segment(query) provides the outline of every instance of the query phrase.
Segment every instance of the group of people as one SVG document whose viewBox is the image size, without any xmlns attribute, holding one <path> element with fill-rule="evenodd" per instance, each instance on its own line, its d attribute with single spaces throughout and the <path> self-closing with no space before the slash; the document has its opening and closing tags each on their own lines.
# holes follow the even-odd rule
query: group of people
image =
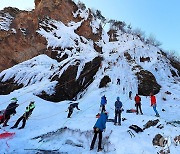
<svg viewBox="0 0 180 154">
<path fill-rule="evenodd" d="M 98 118 L 93 128 L 94 130 L 94 136 L 91 143 L 90 148 L 90 150 L 93 150 L 94 149 L 94 145 L 97 138 L 97 134 L 99 137 L 98 148 L 98 152 L 103 150 L 101 145 L 102 141 L 102 132 L 105 131 L 106 127 L 106 123 L 108 118 L 108 112 L 106 112 L 105 105 L 107 104 L 107 100 L 105 95 L 101 97 L 101 104 L 100 102 L 101 112 L 100 117 Z M 115 112 L 114 125 L 121 125 L 121 118 L 122 106 L 122 102 L 121 102 L 119 97 L 117 97 L 117 100 L 115 102 Z"/>
<path fill-rule="evenodd" d="M 7 124 L 11 117 L 16 114 L 16 108 L 20 105 L 16 103 L 18 102 L 17 98 L 13 98 L 12 97 L 11 102 L 7 107 L 4 112 L 2 118 L 0 122 L 0 124 L 3 124 L 3 127 L 10 126 Z M 28 106 L 27 106 L 24 114 L 18 119 L 14 125 L 14 126 L 11 127 L 11 129 L 17 128 L 21 120 L 22 120 L 22 126 L 18 128 L 20 129 L 23 129 L 25 126 L 26 122 L 32 113 L 35 107 L 35 102 L 33 101 L 32 100 Z"/>
<path fill-rule="evenodd" d="M 106 127 L 106 123 L 108 118 L 108 112 L 106 112 L 106 108 L 105 107 L 107 103 L 107 100 L 105 95 L 101 97 L 101 104 L 100 102 L 101 112 L 100 117 L 98 118 L 93 128 L 94 130 L 94 136 L 91 143 L 90 148 L 90 150 L 94 149 L 94 145 L 98 134 L 99 137 L 98 148 L 98 152 L 101 151 L 102 151 L 101 142 L 102 144 L 102 132 L 105 131 Z M 4 112 L 3 117 L 0 121 L 0 125 L 1 124 L 3 123 L 3 127 L 4 127 L 8 126 L 8 122 L 11 117 L 11 116 L 16 114 L 16 108 L 19 106 L 17 98 L 13 98 L 12 97 L 11 102 L 7 107 Z M 25 112 L 16 122 L 11 128 L 12 129 L 17 128 L 20 122 L 21 120 L 22 122 L 22 126 L 18 128 L 22 130 L 25 126 L 26 122 L 32 113 L 35 107 L 34 101 L 31 101 L 29 105 L 26 108 Z M 120 102 L 120 97 L 117 97 L 117 98 L 114 105 L 115 109 L 114 125 L 121 125 L 121 114 L 123 110 L 123 105 L 121 101 Z M 142 115 L 143 113 L 141 107 L 141 98 L 137 93 L 134 99 L 136 108 L 136 114 L 139 114 L 139 110 Z M 73 112 L 74 108 L 75 108 L 78 110 L 80 110 L 78 106 L 78 103 L 74 103 L 70 102 L 70 104 L 68 108 L 68 114 L 67 118 L 70 118 Z M 159 113 L 157 112 L 156 105 L 156 97 L 152 94 L 154 93 L 150 93 L 151 102 L 151 106 L 152 106 L 154 111 L 155 111 L 157 117 L 159 117 Z M 132 91 L 129 95 L 130 98 L 132 94 Z"/>
<path fill-rule="evenodd" d="M 100 107 L 102 108 L 101 111 L 100 117 L 97 120 L 93 128 L 94 130 L 94 136 L 91 143 L 90 148 L 90 150 L 94 149 L 94 145 L 97 137 L 98 134 L 99 136 L 98 148 L 98 152 L 101 151 L 102 151 L 101 142 L 102 144 L 102 132 L 105 131 L 106 127 L 106 123 L 108 118 L 108 112 L 106 112 L 105 105 L 107 104 L 107 100 L 105 95 L 101 97 L 101 102 Z M 122 102 L 121 102 L 119 97 L 117 97 L 117 98 L 114 105 L 115 109 L 114 125 L 121 125 L 121 114 L 123 110 L 123 106 Z M 143 113 L 141 107 L 141 98 L 137 93 L 134 99 L 135 101 L 136 110 L 136 114 L 139 114 L 139 110 L 142 115 Z M 154 111 L 155 111 L 157 117 L 159 117 L 159 113 L 157 112 L 156 105 L 156 97 L 152 94 L 154 93 L 150 93 L 151 102 L 151 106 L 152 106 Z M 129 96 L 131 97 L 132 93 L 131 92 Z"/>
<path fill-rule="evenodd" d="M 141 98 L 137 93 L 134 99 L 135 101 L 136 110 L 136 114 L 139 114 L 139 110 L 142 115 L 143 113 L 141 107 Z M 155 95 L 152 94 L 154 93 L 150 93 L 150 98 L 151 106 L 152 106 L 155 113 L 155 116 L 159 117 L 160 116 L 156 108 L 157 104 L 156 106 L 156 99 Z"/>
</svg>

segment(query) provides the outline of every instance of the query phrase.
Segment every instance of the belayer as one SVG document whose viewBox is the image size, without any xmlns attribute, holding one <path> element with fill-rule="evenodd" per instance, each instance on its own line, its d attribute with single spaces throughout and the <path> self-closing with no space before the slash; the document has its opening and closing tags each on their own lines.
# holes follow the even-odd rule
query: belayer
<svg viewBox="0 0 180 154">
<path fill-rule="evenodd" d="M 114 125 L 119 124 L 117 125 L 121 125 L 121 120 L 122 106 L 122 102 L 121 102 L 119 97 L 117 97 L 117 99 L 115 103 L 115 114 Z M 117 121 L 117 117 L 118 119 L 118 124 Z"/>
<path fill-rule="evenodd" d="M 73 103 L 69 105 L 68 110 L 69 111 L 68 114 L 67 118 L 70 118 L 73 112 L 74 108 L 77 108 L 75 109 L 80 110 L 78 106 L 79 103 L 75 103 L 69 102 L 71 103 Z"/>
<path fill-rule="evenodd" d="M 4 121 L 3 126 L 4 127 L 8 126 L 8 124 L 7 124 L 9 120 L 11 117 L 11 115 L 15 115 L 16 113 L 16 109 L 19 105 L 18 103 L 17 105 L 17 100 L 18 102 L 17 98 L 13 98 L 12 97 L 11 102 L 7 107 L 5 110 L 4 114 L 3 123 Z"/>
<path fill-rule="evenodd" d="M 139 112 L 138 109 L 139 109 L 142 116 L 143 112 L 142 114 L 141 103 L 141 98 L 137 93 L 134 99 L 135 101 L 136 110 L 136 114 L 140 113 Z"/>
<path fill-rule="evenodd" d="M 151 107 L 152 105 L 154 112 L 157 114 L 154 116 L 160 117 L 160 116 L 156 108 L 157 104 L 156 106 L 156 97 L 152 94 L 154 93 L 150 93 L 151 103 Z"/>
<path fill-rule="evenodd" d="M 32 103 L 31 101 L 28 107 L 27 105 L 25 112 L 16 122 L 13 127 L 10 128 L 12 129 L 17 128 L 21 120 L 22 120 L 22 126 L 18 129 L 23 129 L 25 127 L 26 121 L 27 119 L 28 121 L 28 119 L 32 113 L 33 109 L 34 111 L 35 105 L 33 100 Z"/>
<path fill-rule="evenodd" d="M 98 152 L 101 151 L 102 151 L 101 142 L 102 144 L 102 132 L 105 131 L 106 127 L 106 123 L 108 118 L 108 114 L 107 112 L 103 113 L 103 111 L 100 116 L 97 120 L 93 128 L 94 130 L 94 135 L 93 139 L 91 143 L 90 150 L 93 150 L 94 149 L 94 145 L 97 137 L 98 134 L 99 136 L 98 148 Z"/>
</svg>

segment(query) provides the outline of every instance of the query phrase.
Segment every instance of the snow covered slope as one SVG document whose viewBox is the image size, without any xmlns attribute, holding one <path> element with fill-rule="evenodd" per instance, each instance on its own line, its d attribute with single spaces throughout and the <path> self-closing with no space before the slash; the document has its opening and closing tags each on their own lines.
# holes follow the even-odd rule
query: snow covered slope
<svg viewBox="0 0 180 154">
<path fill-rule="evenodd" d="M 67 112 L 65 112 L 68 106 L 69 101 L 64 101 L 57 104 L 45 101 L 33 95 L 31 91 L 37 90 L 37 86 L 32 86 L 28 88 L 23 88 L 5 96 L 0 96 L 1 100 L 1 108 L 4 109 L 9 102 L 9 99 L 16 96 L 20 105 L 17 110 L 17 114 L 10 119 L 9 124 L 11 126 L 0 129 L 0 133 L 4 133 L 4 131 L 12 132 L 16 134 L 12 138 L 0 139 L 1 146 L 0 153 L 31 153 L 42 152 L 40 150 L 49 150 L 53 152 L 52 150 L 58 150 L 55 152 L 82 153 L 96 153 L 96 145 L 94 150 L 89 152 L 89 148 L 93 135 L 92 128 L 96 120 L 95 116 L 99 111 L 100 96 L 105 94 L 107 97 L 108 103 L 106 108 L 109 113 L 109 118 L 114 118 L 114 103 L 117 96 L 120 96 L 124 110 L 133 108 L 134 104 L 134 101 L 128 98 L 127 93 L 123 94 L 119 85 L 113 84 L 108 87 L 110 88 L 94 90 L 92 85 L 89 90 L 79 102 L 80 111 L 75 110 L 71 118 L 67 120 Z M 175 127 L 171 125 L 167 125 L 167 122 L 178 120 L 180 116 L 179 111 L 180 108 L 179 103 L 180 98 L 178 94 L 176 95 L 178 98 L 174 100 L 173 96 L 168 96 L 169 101 L 164 102 L 159 93 L 157 96 L 158 109 L 160 116 L 158 125 L 161 124 L 165 127 L 162 129 L 156 128 L 156 126 L 145 130 L 144 132 L 137 134 L 134 131 L 135 137 L 132 138 L 127 132 L 129 125 L 135 124 L 143 128 L 143 125 L 149 120 L 153 120 L 158 119 L 154 116 L 154 112 L 150 106 L 149 99 L 150 98 L 142 97 L 142 108 L 144 115 L 138 115 L 131 113 L 122 112 L 122 117 L 128 119 L 122 122 L 122 126 L 114 126 L 112 122 L 107 122 L 106 132 L 103 133 L 103 147 L 104 149 L 102 153 L 132 153 L 136 154 L 143 153 L 155 153 L 162 148 L 153 147 L 152 140 L 155 135 L 159 133 L 166 137 L 171 137 L 172 143 L 175 136 L 179 135 L 180 130 L 179 125 Z M 18 118 L 20 116 L 24 113 L 26 107 L 32 99 L 35 101 L 36 107 L 23 130 L 14 129 L 10 129 Z M 175 146 L 173 142 L 169 148 L 172 154 L 177 154 L 180 149 L 180 146 Z M 164 113 L 161 109 L 165 109 Z M 42 135 L 47 133 L 47 135 Z"/>
<path fill-rule="evenodd" d="M 0 95 L 0 110 L 6 108 L 12 97 L 17 97 L 18 101 L 20 105 L 17 109 L 17 114 L 10 119 L 8 127 L 1 127 L 0 134 L 8 131 L 16 134 L 11 138 L 0 139 L 0 153 L 16 153 L 20 154 L 29 153 L 96 153 L 96 149 L 89 151 L 90 145 L 93 135 L 92 129 L 96 120 L 96 115 L 99 111 L 100 99 L 102 95 L 106 95 L 108 102 L 106 108 L 109 113 L 109 119 L 114 119 L 114 103 L 118 95 L 123 103 L 124 110 L 122 117 L 128 119 L 122 122 L 122 126 L 114 126 L 112 122 L 107 122 L 107 128 L 103 135 L 103 153 L 121 154 L 138 154 L 142 153 L 147 154 L 157 153 L 161 148 L 152 146 L 152 141 L 155 135 L 159 133 L 165 137 L 169 137 L 172 142 L 169 148 L 172 154 L 178 154 L 180 147 L 173 144 L 173 138 L 180 134 L 180 124 L 171 125 L 175 120 L 178 124 L 180 117 L 180 81 L 179 70 L 173 67 L 170 60 L 159 48 L 141 41 L 139 37 L 135 35 L 123 32 L 120 30 L 115 31 L 116 41 L 111 41 L 108 33 L 103 30 L 100 39 L 96 41 L 84 37 L 77 34 L 78 28 L 83 25 L 84 21 L 88 20 L 88 10 L 79 10 L 73 13 L 74 16 L 80 16 L 83 20 L 79 22 L 72 21 L 67 24 L 48 18 L 40 22 L 40 27 L 36 32 L 46 39 L 47 43 L 47 49 L 51 48 L 52 52 L 50 56 L 45 55 L 40 55 L 1 72 L 0 75 L 0 92 L 7 95 Z M 130 125 L 135 124 L 143 128 L 147 121 L 158 119 L 154 116 L 154 112 L 150 105 L 150 101 L 148 95 L 153 90 L 157 95 L 157 108 L 160 114 L 159 123 L 165 127 L 160 129 L 155 126 L 147 129 L 131 138 L 127 131 Z M 28 120 L 25 128 L 21 130 L 15 129 L 9 129 L 23 113 L 31 100 L 35 101 L 36 107 L 31 116 Z M 137 115 L 133 113 L 126 113 L 125 111 L 134 107 L 134 101 L 128 98 L 129 91 L 132 91 L 133 98 L 138 92 L 142 94 L 142 105 L 143 115 Z M 79 102 L 80 111 L 75 110 L 71 118 L 68 120 L 66 110 L 71 100 L 75 100 Z M 90 25 L 94 34 L 100 29 L 100 25 L 96 19 L 92 16 L 92 21 Z M 110 82 L 106 83 L 103 88 L 99 88 L 100 83 L 105 76 L 109 76 Z M 120 77 L 120 85 L 115 84 Z"/>
</svg>

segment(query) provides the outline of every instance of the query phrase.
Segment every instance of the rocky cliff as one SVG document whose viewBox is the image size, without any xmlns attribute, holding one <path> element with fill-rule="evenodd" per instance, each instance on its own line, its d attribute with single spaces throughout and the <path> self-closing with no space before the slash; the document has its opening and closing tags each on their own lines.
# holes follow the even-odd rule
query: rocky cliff
<svg viewBox="0 0 180 154">
<path fill-rule="evenodd" d="M 144 42 L 137 35 L 120 30 L 112 29 L 108 32 L 103 30 L 99 21 L 92 11 L 79 3 L 76 3 L 71 0 L 35 0 L 35 9 L 31 11 L 22 11 L 15 8 L 6 8 L 0 12 L 0 65 L 0 90 L 0 94 L 7 94 L 14 90 L 28 86 L 42 85 L 33 93 L 44 99 L 56 102 L 69 99 L 75 99 L 79 98 L 93 85 L 98 88 L 105 88 L 111 84 L 115 84 L 117 79 L 120 78 L 121 84 L 119 88 L 127 93 L 131 91 L 147 96 L 151 92 L 158 93 L 160 90 L 165 91 L 166 87 L 163 85 L 166 80 L 169 83 L 178 83 L 179 79 L 179 62 L 169 59 L 159 48 Z M 108 80 L 104 81 L 106 77 Z"/>
</svg>

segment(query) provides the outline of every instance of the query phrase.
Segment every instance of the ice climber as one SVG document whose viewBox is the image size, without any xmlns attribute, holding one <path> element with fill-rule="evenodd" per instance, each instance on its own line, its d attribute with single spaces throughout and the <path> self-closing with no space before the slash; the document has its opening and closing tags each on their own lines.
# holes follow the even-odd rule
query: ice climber
<svg viewBox="0 0 180 154">
<path fill-rule="evenodd" d="M 133 100 L 132 99 L 132 91 L 129 91 L 129 99 Z"/>
<path fill-rule="evenodd" d="M 21 120 L 22 120 L 22 126 L 18 129 L 23 129 L 24 128 L 26 124 L 26 120 L 28 120 L 28 119 L 32 113 L 33 109 L 34 111 L 35 105 L 33 101 L 31 102 L 30 103 L 28 107 L 27 106 L 25 112 L 16 122 L 13 127 L 10 128 L 12 129 L 17 128 Z"/>
<path fill-rule="evenodd" d="M 68 114 L 67 118 L 70 118 L 72 114 L 75 107 L 76 107 L 77 110 L 80 110 L 78 106 L 79 103 L 75 103 L 69 102 L 71 103 L 73 103 L 69 105 L 68 110 L 69 111 Z"/>
<path fill-rule="evenodd" d="M 106 111 L 105 108 L 106 103 L 107 105 L 107 100 L 105 95 L 101 97 L 101 102 L 100 107 L 102 108 L 101 112 L 105 112 Z"/>
<path fill-rule="evenodd" d="M 121 79 L 117 78 L 117 85 L 120 85 L 120 80 Z"/>
<path fill-rule="evenodd" d="M 8 125 L 7 123 L 11 117 L 11 115 L 17 114 L 16 113 L 16 109 L 19 105 L 18 103 L 17 105 L 17 100 L 18 102 L 17 98 L 13 98 L 12 97 L 11 102 L 7 107 L 5 110 L 4 115 L 4 121 L 3 119 L 4 122 L 3 127 L 9 126 Z"/>
<path fill-rule="evenodd" d="M 136 114 L 139 114 L 139 111 L 140 109 L 140 113 L 143 114 L 142 112 L 141 105 L 141 98 L 137 93 L 134 99 L 135 101 L 136 110 Z M 139 109 L 139 110 L 138 111 L 138 109 Z"/>
<path fill-rule="evenodd" d="M 151 107 L 152 105 L 154 112 L 155 110 L 156 115 L 155 116 L 159 117 L 160 116 L 156 108 L 157 104 L 156 106 L 156 97 L 152 94 L 154 93 L 150 93 L 151 103 Z"/>
<path fill-rule="evenodd" d="M 122 106 L 122 102 L 121 102 L 119 97 L 117 97 L 117 99 L 115 103 L 115 114 L 114 125 L 119 124 L 117 125 L 121 125 L 121 118 Z M 117 121 L 117 117 L 118 119 L 118 124 Z"/>
<path fill-rule="evenodd" d="M 99 151 L 97 152 L 102 151 L 101 142 L 102 144 L 102 132 L 105 131 L 106 127 L 106 122 L 108 118 L 108 114 L 106 111 L 105 113 L 101 113 L 100 117 L 98 118 L 93 128 L 94 130 L 94 135 L 93 139 L 91 143 L 90 150 L 93 150 L 94 149 L 94 145 L 96 141 L 97 135 L 99 135 L 98 150 Z"/>
</svg>

